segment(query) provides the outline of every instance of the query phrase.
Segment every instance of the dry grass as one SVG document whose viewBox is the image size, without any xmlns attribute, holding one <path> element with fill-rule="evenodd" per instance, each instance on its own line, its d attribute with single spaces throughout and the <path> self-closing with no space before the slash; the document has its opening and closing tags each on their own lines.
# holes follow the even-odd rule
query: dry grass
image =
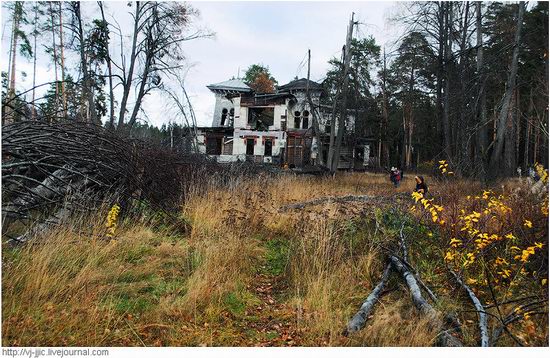
<svg viewBox="0 0 550 358">
<path fill-rule="evenodd" d="M 52 232 L 38 244 L 16 249 L 4 247 L 3 254 L 2 332 L 4 345 L 165 345 L 251 345 L 267 340 L 258 328 L 268 321 L 268 314 L 251 313 L 261 300 L 252 287 L 260 272 L 280 283 L 280 290 L 274 320 L 286 321 L 297 332 L 296 343 L 302 345 L 428 346 L 433 344 L 435 335 L 411 305 L 405 289 L 394 276 L 389 287 L 392 291 L 382 299 L 367 327 L 349 339 L 341 336 L 342 329 L 376 283 L 383 269 L 383 253 L 378 244 L 391 245 L 391 231 L 383 235 L 374 226 L 372 220 L 373 209 L 351 203 L 344 205 L 328 203 L 298 211 L 278 212 L 280 206 L 322 197 L 366 194 L 388 198 L 397 192 L 410 192 L 414 185 L 412 176 L 407 176 L 400 188 L 394 189 L 386 175 L 342 173 L 335 178 L 299 177 L 289 175 L 273 178 L 260 176 L 254 180 L 236 180 L 222 188 L 214 181 L 199 193 L 192 194 L 182 208 L 182 218 L 190 224 L 191 231 L 183 237 L 153 230 L 143 223 L 125 222 L 118 231 L 117 239 L 111 242 L 93 238 L 102 237 L 106 211 Z M 458 181 L 451 185 L 434 183 L 429 190 L 447 199 L 478 187 L 477 183 Z M 78 234 L 78 226 L 88 227 L 87 234 Z M 431 267 L 424 267 L 429 274 Z"/>
</svg>

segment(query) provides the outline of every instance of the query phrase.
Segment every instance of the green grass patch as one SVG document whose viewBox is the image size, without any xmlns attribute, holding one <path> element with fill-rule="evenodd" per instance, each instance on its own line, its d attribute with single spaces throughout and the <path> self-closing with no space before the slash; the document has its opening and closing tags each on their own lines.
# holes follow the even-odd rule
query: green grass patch
<svg viewBox="0 0 550 358">
<path fill-rule="evenodd" d="M 131 283 L 143 281 L 148 281 L 152 280 L 155 276 L 153 274 L 149 273 L 143 273 L 131 271 L 124 271 L 117 277 L 116 282 L 119 283 Z"/>
<path fill-rule="evenodd" d="M 281 275 L 285 270 L 288 262 L 289 256 L 289 241 L 285 239 L 280 238 L 276 238 L 267 241 L 265 245 L 266 249 L 266 255 L 265 253 L 266 263 L 264 273 L 275 276 Z"/>
<path fill-rule="evenodd" d="M 152 252 L 152 247 L 149 245 L 139 245 L 135 247 L 128 250 L 125 257 L 125 262 L 129 263 L 136 264 L 142 261 L 143 258 L 151 254 Z"/>
<path fill-rule="evenodd" d="M 251 306 L 259 304 L 260 300 L 254 294 L 247 290 L 243 289 L 239 289 L 232 292 L 227 293 L 223 298 L 223 302 L 225 307 L 229 312 L 235 316 L 239 317 L 243 316 L 247 308 Z"/>
<path fill-rule="evenodd" d="M 123 296 L 116 298 L 113 302 L 113 307 L 115 311 L 119 314 L 140 314 L 145 312 L 151 309 L 153 305 L 152 301 L 146 297 L 141 296 L 139 297 L 132 297 Z"/>
</svg>

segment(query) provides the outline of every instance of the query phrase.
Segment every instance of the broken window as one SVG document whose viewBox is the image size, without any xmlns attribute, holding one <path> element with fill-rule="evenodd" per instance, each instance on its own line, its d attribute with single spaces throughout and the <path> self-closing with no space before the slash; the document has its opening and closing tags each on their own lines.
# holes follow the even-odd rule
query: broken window
<svg viewBox="0 0 550 358">
<path fill-rule="evenodd" d="M 225 123 L 227 116 L 228 112 L 227 108 L 223 108 L 222 110 L 221 121 L 221 126 L 224 126 L 225 124 Z"/>
<path fill-rule="evenodd" d="M 262 108 L 249 108 L 248 117 L 248 123 L 252 130 L 265 131 L 269 130 L 269 126 L 272 126 L 274 122 L 274 108 L 270 107 L 266 107 Z"/>
<path fill-rule="evenodd" d="M 300 128 L 301 120 L 300 115 L 302 114 L 298 111 L 295 111 L 294 114 L 294 128 Z"/>
<path fill-rule="evenodd" d="M 302 114 L 303 116 L 303 120 L 302 129 L 308 129 L 309 127 L 309 111 L 305 110 L 304 110 Z"/>
<path fill-rule="evenodd" d="M 222 138 L 216 137 L 207 137 L 206 140 L 206 154 L 211 155 L 220 155 L 222 150 Z"/>
<path fill-rule="evenodd" d="M 255 141 L 253 138 L 247 138 L 246 141 L 246 155 L 254 155 L 254 151 Z"/>
<path fill-rule="evenodd" d="M 272 156 L 272 152 L 273 140 L 271 139 L 267 139 L 265 140 L 264 149 L 264 156 Z"/>
</svg>

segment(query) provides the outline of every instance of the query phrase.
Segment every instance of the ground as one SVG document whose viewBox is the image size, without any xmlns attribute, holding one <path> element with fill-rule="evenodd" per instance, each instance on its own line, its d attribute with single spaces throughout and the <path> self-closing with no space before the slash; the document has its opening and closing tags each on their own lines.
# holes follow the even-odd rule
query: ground
<svg viewBox="0 0 550 358">
<path fill-rule="evenodd" d="M 438 294 L 438 302 L 433 304 L 439 311 L 456 316 L 462 324 L 462 331 L 456 334 L 468 345 L 478 345 L 477 317 L 462 289 L 450 283 L 443 258 L 449 240 L 444 229 L 430 226 L 420 214 L 411 212 L 413 179 L 407 176 L 399 188 L 394 188 L 385 174 L 343 173 L 335 177 L 321 178 L 288 175 L 250 179 L 239 178 L 229 185 L 213 181 L 190 195 L 178 215 L 188 230 L 182 231 L 138 215 L 127 215 L 120 219 L 113 238 L 105 237 L 105 220 L 110 207 L 98 211 L 93 218 L 77 218 L 30 245 L 17 248 L 4 245 L 2 256 L 2 343 L 6 346 L 291 346 L 429 346 L 434 344 L 437 333 L 411 303 L 407 287 L 395 273 L 363 330 L 345 337 L 342 333 L 347 323 L 379 280 L 383 270 L 387 253 L 397 247 L 399 230 L 402 226 L 409 242 L 410 259 L 425 283 Z M 524 345 L 548 345 L 548 325 L 535 317 L 516 323 L 512 329 Z M 429 178 L 430 191 L 446 205 L 449 193 L 472 194 L 483 191 L 481 184 L 471 181 L 450 182 Z M 320 201 L 296 210 L 286 206 L 319 198 L 350 196 L 369 195 L 368 200 Z M 498 344 L 513 345 L 510 337 L 503 335 Z M 473 287 L 488 302 L 482 287 Z M 548 288 L 537 286 L 543 296 Z"/>
</svg>

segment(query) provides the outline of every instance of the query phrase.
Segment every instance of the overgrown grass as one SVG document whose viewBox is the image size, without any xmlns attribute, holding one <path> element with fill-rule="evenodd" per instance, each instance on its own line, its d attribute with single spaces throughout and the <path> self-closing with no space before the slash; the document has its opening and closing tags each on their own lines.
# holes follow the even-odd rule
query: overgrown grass
<svg viewBox="0 0 550 358">
<path fill-rule="evenodd" d="M 463 322 L 465 344 L 477 345 L 477 329 L 468 299 L 450 282 L 443 265 L 442 252 L 449 238 L 406 213 L 412 202 L 398 198 L 393 194 L 409 192 L 414 186 L 412 177 L 408 176 L 398 189 L 393 188 L 387 177 L 382 175 L 341 173 L 334 178 L 297 177 L 290 175 L 243 180 L 238 178 L 223 186 L 213 181 L 188 197 L 180 215 L 191 229 L 184 235 L 154 229 L 145 221 L 125 220 L 118 229 L 115 240 L 103 240 L 106 211 L 55 230 L 30 245 L 19 248 L 3 247 L 2 322 L 3 344 L 13 346 L 58 345 L 162 345 L 167 346 L 284 344 L 289 341 L 288 333 L 269 326 L 274 321 L 287 324 L 294 335 L 291 339 L 301 345 L 427 346 L 434 344 L 436 334 L 411 304 L 407 290 L 397 275 L 393 275 L 365 330 L 346 338 L 341 335 L 343 328 L 378 281 L 384 267 L 387 251 L 398 247 L 397 238 L 402 222 L 409 247 L 411 264 L 416 267 L 422 278 L 439 296 L 438 310 L 458 313 Z M 322 197 L 367 194 L 386 199 L 383 204 L 371 206 L 352 202 L 343 205 L 330 202 L 300 210 L 278 211 L 284 205 Z M 430 191 L 441 201 L 461 200 L 461 196 L 481 187 L 477 183 L 457 180 L 451 183 L 430 182 Z M 253 287 L 259 276 L 273 282 L 275 303 L 268 303 Z M 548 343 L 548 326 L 540 317 L 537 338 L 528 342 L 534 346 Z M 502 344 L 511 344 L 509 338 L 503 337 Z"/>
</svg>

